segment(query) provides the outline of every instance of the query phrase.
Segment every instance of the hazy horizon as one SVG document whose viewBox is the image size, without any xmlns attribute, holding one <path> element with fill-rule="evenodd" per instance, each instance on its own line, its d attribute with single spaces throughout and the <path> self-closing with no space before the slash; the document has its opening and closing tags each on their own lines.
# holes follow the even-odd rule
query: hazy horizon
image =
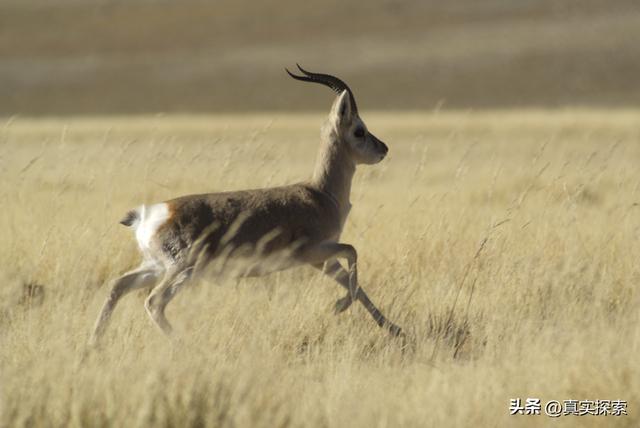
<svg viewBox="0 0 640 428">
<path fill-rule="evenodd" d="M 35 0 L 28 2 L 0 2 L 0 115 L 62 115 L 184 113 L 262 111 L 323 111 L 331 99 L 326 89 L 294 82 L 283 71 L 298 62 L 311 70 L 335 74 L 349 82 L 364 110 L 501 109 L 516 108 L 631 108 L 640 106 L 640 87 L 635 83 L 640 72 L 640 6 L 636 2 L 558 1 L 521 2 L 502 0 L 478 3 L 468 0 L 445 4 L 434 1 L 323 2 L 322 7 L 284 0 L 255 3 L 228 1 L 135 1 L 47 2 Z"/>
</svg>

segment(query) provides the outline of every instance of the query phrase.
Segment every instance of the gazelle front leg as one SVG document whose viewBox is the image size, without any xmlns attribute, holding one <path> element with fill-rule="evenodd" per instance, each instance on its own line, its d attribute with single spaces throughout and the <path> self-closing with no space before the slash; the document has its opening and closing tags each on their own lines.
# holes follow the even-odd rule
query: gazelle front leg
<svg viewBox="0 0 640 428">
<path fill-rule="evenodd" d="M 386 326 L 392 335 L 399 336 L 403 334 L 401 328 L 388 320 L 373 303 L 361 287 L 358 287 L 356 299 L 361 302 L 380 327 Z M 348 281 L 349 275 L 337 261 L 331 260 L 323 264 L 313 265 L 318 269 L 338 282 L 339 284 L 348 289 Z M 354 300 L 351 297 L 351 293 L 348 292 L 345 297 L 339 299 L 336 303 L 335 309 L 336 313 L 340 313 L 349 308 Z"/>
<path fill-rule="evenodd" d="M 314 267 L 335 280 L 335 281 L 346 289 L 349 290 L 349 275 L 336 260 L 331 260 L 324 263 L 314 265 Z M 347 292 L 345 296 L 337 300 L 334 309 L 336 314 L 342 313 L 350 307 L 354 300 L 349 291 Z"/>
<path fill-rule="evenodd" d="M 399 336 L 403 335 L 401 328 L 388 320 L 372 302 L 362 288 L 357 285 L 357 253 L 354 247 L 348 244 L 344 244 L 331 242 L 327 242 L 312 248 L 305 253 L 304 259 L 315 267 L 322 270 L 323 263 L 327 261 L 327 268 L 324 272 L 328 275 L 333 277 L 338 283 L 349 290 L 348 295 L 337 302 L 336 309 L 342 309 L 337 306 L 346 306 L 343 310 L 347 309 L 353 300 L 357 300 L 361 303 L 374 319 L 379 327 L 385 327 L 394 336 Z M 345 271 L 335 259 L 337 258 L 346 258 L 348 263 L 349 271 Z"/>
</svg>

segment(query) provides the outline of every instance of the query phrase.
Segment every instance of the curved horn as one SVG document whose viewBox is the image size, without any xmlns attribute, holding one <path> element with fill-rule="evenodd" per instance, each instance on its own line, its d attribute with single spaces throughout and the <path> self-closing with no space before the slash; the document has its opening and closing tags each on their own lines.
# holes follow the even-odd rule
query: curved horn
<svg viewBox="0 0 640 428">
<path fill-rule="evenodd" d="M 334 76 L 326 74 L 308 72 L 302 68 L 299 64 L 296 64 L 298 68 L 305 76 L 299 76 L 292 73 L 285 67 L 285 71 L 293 78 L 297 80 L 319 83 L 329 87 L 335 92 L 339 94 L 345 90 L 349 93 L 351 106 L 353 113 L 357 113 L 357 105 L 353 93 L 347 84 L 340 79 Z"/>
</svg>

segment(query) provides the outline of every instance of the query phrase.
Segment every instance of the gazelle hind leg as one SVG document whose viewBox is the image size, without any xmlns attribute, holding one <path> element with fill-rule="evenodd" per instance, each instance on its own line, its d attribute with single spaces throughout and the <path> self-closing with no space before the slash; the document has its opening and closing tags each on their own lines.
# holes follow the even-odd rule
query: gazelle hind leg
<svg viewBox="0 0 640 428">
<path fill-rule="evenodd" d="M 168 271 L 163 279 L 150 293 L 145 302 L 145 309 L 153 321 L 167 336 L 171 335 L 173 330 L 164 313 L 166 306 L 188 281 L 191 277 L 193 272 L 193 266 L 182 270 L 176 270 Z"/>
<path fill-rule="evenodd" d="M 156 269 L 144 265 L 136 269 L 126 273 L 114 281 L 110 293 L 105 302 L 95 323 L 92 335 L 89 344 L 96 345 L 102 336 L 108 324 L 116 305 L 120 298 L 132 291 L 138 289 L 153 285 L 157 280 L 160 272 Z"/>
</svg>

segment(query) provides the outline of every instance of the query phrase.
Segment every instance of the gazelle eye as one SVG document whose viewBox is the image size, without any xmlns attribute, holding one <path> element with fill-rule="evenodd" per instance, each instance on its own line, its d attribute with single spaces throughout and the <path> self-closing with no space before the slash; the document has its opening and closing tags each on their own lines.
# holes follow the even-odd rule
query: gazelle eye
<svg viewBox="0 0 640 428">
<path fill-rule="evenodd" d="M 362 128 L 357 128 L 354 133 L 354 136 L 358 138 L 360 138 L 364 137 L 364 129 Z"/>
</svg>

